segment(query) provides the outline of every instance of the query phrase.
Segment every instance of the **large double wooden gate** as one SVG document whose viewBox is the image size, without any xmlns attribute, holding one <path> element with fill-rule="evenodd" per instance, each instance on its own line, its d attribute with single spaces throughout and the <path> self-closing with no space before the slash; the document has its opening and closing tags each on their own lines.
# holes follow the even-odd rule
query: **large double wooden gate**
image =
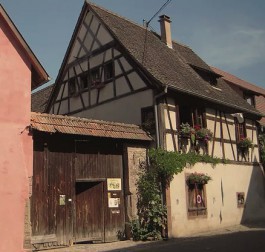
<svg viewBox="0 0 265 252">
<path fill-rule="evenodd" d="M 123 235 L 125 226 L 124 207 L 123 176 L 123 151 L 122 144 L 118 144 L 110 141 L 103 141 L 99 142 L 92 139 L 80 140 L 73 139 L 65 136 L 52 136 L 38 133 L 34 135 L 34 166 L 32 192 L 31 207 L 32 237 L 32 243 L 36 245 L 43 244 L 46 246 L 69 245 L 74 242 L 94 241 L 95 240 L 106 242 L 117 240 Z"/>
</svg>

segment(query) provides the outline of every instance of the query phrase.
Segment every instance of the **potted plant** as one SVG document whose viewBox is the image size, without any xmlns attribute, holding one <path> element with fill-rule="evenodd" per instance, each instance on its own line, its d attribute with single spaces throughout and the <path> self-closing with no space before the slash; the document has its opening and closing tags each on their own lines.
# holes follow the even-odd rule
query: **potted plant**
<svg viewBox="0 0 265 252">
<path fill-rule="evenodd" d="M 241 138 L 239 142 L 238 143 L 238 147 L 242 154 L 245 159 L 246 159 L 246 155 L 248 154 L 249 150 L 249 148 L 253 148 L 253 143 L 249 138 L 245 137 L 246 138 Z"/>
<path fill-rule="evenodd" d="M 180 136 L 183 137 L 190 137 L 191 132 L 193 128 L 188 124 L 190 123 L 183 123 L 180 125 L 180 129 L 179 133 L 180 131 Z"/>
<path fill-rule="evenodd" d="M 245 137 L 246 138 L 241 138 L 239 142 L 238 143 L 238 147 L 244 149 L 248 149 L 253 147 L 253 143 L 249 138 Z"/>
<path fill-rule="evenodd" d="M 202 140 L 207 143 L 212 140 L 213 134 L 214 133 L 210 132 L 212 131 L 206 128 L 199 128 L 196 132 L 196 138 Z"/>
<path fill-rule="evenodd" d="M 202 173 L 200 173 L 194 172 L 196 173 L 192 173 L 187 176 L 187 181 L 186 179 L 187 184 L 207 184 L 209 180 L 213 179 L 212 178 L 206 174 Z"/>
</svg>

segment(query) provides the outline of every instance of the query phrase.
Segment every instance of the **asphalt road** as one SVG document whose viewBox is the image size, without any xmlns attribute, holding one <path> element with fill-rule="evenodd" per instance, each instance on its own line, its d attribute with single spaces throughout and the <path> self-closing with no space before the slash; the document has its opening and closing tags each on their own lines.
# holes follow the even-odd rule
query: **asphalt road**
<svg viewBox="0 0 265 252">
<path fill-rule="evenodd" d="M 45 252 L 100 252 L 108 251 L 117 252 L 191 252 L 265 252 L 265 227 L 259 228 L 250 228 L 242 226 L 239 226 L 231 229 L 225 229 L 220 232 L 203 234 L 199 237 L 195 237 L 171 239 L 166 241 L 142 242 L 126 241 L 110 243 L 92 244 L 77 244 L 71 247 L 45 250 Z"/>
<path fill-rule="evenodd" d="M 228 234 L 214 236 L 208 237 L 197 237 L 182 239 L 175 239 L 161 243 L 144 245 L 136 246 L 135 248 L 126 250 L 127 249 L 119 250 L 111 250 L 114 252 L 128 251 L 149 252 L 176 252 L 174 251 L 183 252 L 246 252 L 265 252 L 265 231 L 252 231 L 250 232 L 240 232 Z"/>
</svg>

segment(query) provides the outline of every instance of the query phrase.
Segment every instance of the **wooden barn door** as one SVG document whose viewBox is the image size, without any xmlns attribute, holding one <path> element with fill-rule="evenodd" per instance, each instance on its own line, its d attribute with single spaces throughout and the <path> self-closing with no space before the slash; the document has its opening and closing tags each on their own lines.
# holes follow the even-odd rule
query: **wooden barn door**
<svg viewBox="0 0 265 252">
<path fill-rule="evenodd" d="M 116 241 L 124 239 L 125 222 L 124 209 L 124 205 L 123 192 L 121 191 L 108 191 L 107 194 L 108 199 L 106 200 L 105 205 L 105 242 L 109 242 Z M 117 201 L 116 205 L 110 204 L 110 203 L 111 198 L 115 201 Z"/>
<path fill-rule="evenodd" d="M 76 182 L 76 202 L 75 209 L 76 207 L 75 232 L 75 242 L 91 241 L 96 240 L 104 241 L 104 182 Z"/>
</svg>

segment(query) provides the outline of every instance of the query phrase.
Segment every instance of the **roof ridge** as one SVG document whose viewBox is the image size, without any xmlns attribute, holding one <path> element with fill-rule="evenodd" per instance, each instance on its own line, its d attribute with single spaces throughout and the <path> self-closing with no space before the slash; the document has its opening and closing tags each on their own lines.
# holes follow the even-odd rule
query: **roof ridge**
<svg viewBox="0 0 265 252">
<path fill-rule="evenodd" d="M 172 42 L 184 47 L 185 47 L 193 51 L 194 52 L 192 48 L 191 47 L 187 45 L 177 41 L 173 39 L 172 38 Z"/>
<path fill-rule="evenodd" d="M 36 94 L 45 90 L 49 88 L 50 88 L 56 84 L 54 83 L 52 84 L 51 84 L 39 90 L 32 93 L 32 95 Z"/>
<path fill-rule="evenodd" d="M 98 8 L 110 14 L 122 19 L 135 25 L 145 30 L 146 28 L 147 30 L 147 28 L 141 25 L 135 21 L 132 20 L 121 15 L 117 13 L 104 8 L 104 7 L 101 6 L 96 4 L 95 3 L 88 0 L 86 0 L 86 3 L 93 8 L 94 7 Z M 149 28 L 148 30 L 151 32 L 151 31 Z"/>
<path fill-rule="evenodd" d="M 80 121 L 94 123 L 105 124 L 109 125 L 124 126 L 134 128 L 140 128 L 140 126 L 133 124 L 129 124 L 117 122 L 105 121 L 103 120 L 91 119 L 79 117 L 70 116 L 66 115 L 59 115 L 43 113 L 35 112 L 31 112 L 33 115 L 46 117 L 59 118 L 61 119 L 66 118 L 76 121 Z"/>
<path fill-rule="evenodd" d="M 214 66 L 210 66 L 210 68 L 215 70 L 219 72 L 220 72 L 220 76 L 221 74 L 224 79 L 227 79 L 226 76 L 222 75 L 222 73 L 230 76 L 233 77 L 238 80 L 241 81 L 246 84 L 249 85 L 254 88 L 259 90 L 262 95 L 264 95 L 265 93 L 265 89 L 261 87 L 246 80 L 242 79 L 239 77 L 233 74 L 223 70 Z M 238 83 L 237 85 L 239 85 Z"/>
<path fill-rule="evenodd" d="M 86 0 L 86 3 L 91 6 L 94 7 L 98 8 L 110 14 L 122 19 L 135 25 L 144 30 L 148 29 L 147 30 L 152 33 L 156 33 L 153 35 L 158 35 L 161 39 L 161 34 L 160 34 L 155 31 L 155 32 L 148 28 L 141 25 L 135 21 L 132 20 L 117 13 L 104 8 L 104 7 L 98 5 L 88 0 Z M 181 43 L 173 39 L 172 38 L 172 42 L 180 45 L 190 49 L 193 51 L 188 45 Z M 172 50 L 176 51 L 175 49 Z"/>
</svg>

